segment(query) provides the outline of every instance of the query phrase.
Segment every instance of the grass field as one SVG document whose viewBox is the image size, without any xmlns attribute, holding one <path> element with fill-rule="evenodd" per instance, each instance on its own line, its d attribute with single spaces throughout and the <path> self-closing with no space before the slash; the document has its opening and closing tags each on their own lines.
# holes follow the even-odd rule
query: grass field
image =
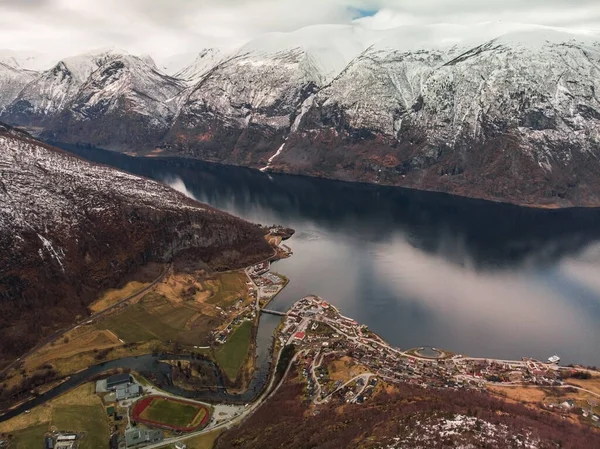
<svg viewBox="0 0 600 449">
<path fill-rule="evenodd" d="M 116 335 L 107 330 L 99 330 L 86 326 L 73 331 L 67 334 L 66 339 L 61 339 L 51 345 L 45 346 L 24 361 L 26 369 L 31 370 L 44 364 L 49 362 L 51 363 L 60 359 L 66 359 L 87 351 L 100 350 L 117 347 L 123 344 L 118 339 Z"/>
<path fill-rule="evenodd" d="M 234 272 L 220 274 L 217 279 L 212 281 L 207 282 L 209 288 L 212 292 L 212 294 L 207 301 L 208 304 L 217 305 L 221 307 L 226 307 L 234 302 L 238 299 L 247 297 L 247 287 L 246 283 L 247 279 L 245 273 L 235 272 Z"/>
<path fill-rule="evenodd" d="M 188 449 L 212 449 L 216 440 L 220 433 L 220 431 L 215 431 L 213 432 L 207 433 L 191 439 L 185 441 Z"/>
<path fill-rule="evenodd" d="M 43 447 L 43 436 L 48 430 L 48 424 L 42 424 L 13 432 L 14 438 L 10 447 L 18 449 L 28 449 L 40 447 Z"/>
<path fill-rule="evenodd" d="M 94 383 L 88 383 L 41 406 L 35 408 L 28 414 L 23 414 L 0 424 L 0 433 L 13 433 L 14 441 L 10 448 L 26 449 L 43 447 L 43 435 L 52 428 L 64 431 L 86 432 L 79 448 L 84 449 L 103 449 L 108 448 L 109 424 L 107 415 L 100 399 L 94 393 Z"/>
<path fill-rule="evenodd" d="M 226 343 L 224 344 L 215 351 L 215 358 L 230 380 L 234 380 L 237 376 L 248 354 L 250 346 L 252 333 L 253 323 L 244 321 L 229 337 Z"/>
<path fill-rule="evenodd" d="M 108 426 L 108 419 L 104 407 L 100 406 L 71 405 L 69 406 L 59 406 L 54 409 L 52 425 L 59 429 L 70 430 L 74 430 L 86 433 L 78 448 L 82 449 L 95 449 L 108 448 L 109 433 Z"/>
<path fill-rule="evenodd" d="M 357 363 L 350 357 L 343 357 L 333 361 L 327 365 L 330 378 L 333 381 L 341 381 L 345 382 L 359 375 L 370 371 L 365 367 Z"/>
<path fill-rule="evenodd" d="M 159 425 L 163 425 L 174 429 L 190 431 L 198 427 L 208 421 L 209 410 L 205 406 L 198 404 L 159 397 L 151 397 L 143 399 L 137 403 L 132 412 L 133 418 L 143 422 Z"/>
<path fill-rule="evenodd" d="M 199 412 L 198 408 L 190 404 L 186 404 L 172 401 L 162 400 L 154 400 L 144 411 L 141 416 L 143 419 L 163 423 L 170 426 L 181 427 L 186 427 L 192 423 Z"/>
<path fill-rule="evenodd" d="M 153 292 L 145 295 L 139 303 L 132 305 L 119 314 L 112 315 L 97 324 L 97 328 L 101 330 L 110 330 L 127 343 L 157 340 L 164 342 L 170 341 L 198 345 L 205 340 L 209 331 L 218 323 L 210 323 L 212 317 L 205 317 L 200 314 L 198 308 L 192 304 L 182 303 L 176 303 L 168 300 L 165 296 Z"/>
</svg>

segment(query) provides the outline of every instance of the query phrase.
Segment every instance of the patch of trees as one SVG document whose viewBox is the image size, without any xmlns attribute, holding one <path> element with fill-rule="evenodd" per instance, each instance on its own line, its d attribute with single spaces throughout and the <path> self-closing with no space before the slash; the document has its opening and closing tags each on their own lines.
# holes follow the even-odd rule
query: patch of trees
<svg viewBox="0 0 600 449">
<path fill-rule="evenodd" d="M 30 376 L 27 376 L 22 379 L 18 385 L 8 388 L 6 384 L 0 385 L 0 409 L 8 407 L 15 403 L 26 399 L 36 394 L 36 389 L 58 379 L 58 372 L 52 368 L 39 371 Z"/>
<path fill-rule="evenodd" d="M 295 345 L 291 344 L 287 345 L 282 349 L 278 364 L 276 369 L 276 373 L 277 379 L 280 379 L 283 375 L 288 366 L 295 354 L 296 350 Z"/>
</svg>

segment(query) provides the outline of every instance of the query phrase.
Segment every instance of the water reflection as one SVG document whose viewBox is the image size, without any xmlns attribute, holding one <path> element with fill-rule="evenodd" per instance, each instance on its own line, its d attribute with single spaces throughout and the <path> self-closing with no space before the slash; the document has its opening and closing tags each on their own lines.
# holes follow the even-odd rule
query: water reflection
<svg viewBox="0 0 600 449">
<path fill-rule="evenodd" d="M 428 193 L 283 175 L 271 175 L 236 167 L 227 167 L 185 160 L 142 160 L 96 150 L 75 149 L 80 155 L 132 172 L 167 182 L 188 195 L 249 220 L 266 224 L 278 223 L 298 230 L 291 243 L 295 257 L 278 263 L 277 268 L 292 280 L 271 307 L 284 310 L 303 295 L 316 293 L 341 307 L 344 313 L 366 324 L 394 344 L 404 348 L 429 345 L 472 355 L 519 358 L 524 355 L 545 358 L 558 352 L 566 363 L 575 362 L 600 365 L 600 210 L 540 211 Z"/>
</svg>

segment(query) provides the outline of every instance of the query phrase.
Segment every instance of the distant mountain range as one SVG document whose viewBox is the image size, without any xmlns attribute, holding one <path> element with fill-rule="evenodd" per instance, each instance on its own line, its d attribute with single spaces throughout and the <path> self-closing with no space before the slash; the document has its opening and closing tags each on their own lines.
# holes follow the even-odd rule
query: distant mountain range
<svg viewBox="0 0 600 449">
<path fill-rule="evenodd" d="M 176 155 L 270 170 L 439 191 L 515 203 L 551 207 L 600 205 L 600 49 L 600 38 L 594 34 L 576 34 L 548 28 L 530 27 L 496 37 L 483 25 L 476 30 L 465 30 L 442 39 L 436 30 L 420 27 L 378 32 L 350 26 L 323 26 L 306 28 L 293 33 L 270 33 L 230 53 L 206 48 L 185 68 L 177 57 L 160 69 L 149 56 L 138 57 L 118 50 L 104 50 L 64 59 L 46 71 L 36 72 L 0 55 L 0 120 L 31 128 L 50 141 L 86 144 L 139 154 Z"/>
</svg>

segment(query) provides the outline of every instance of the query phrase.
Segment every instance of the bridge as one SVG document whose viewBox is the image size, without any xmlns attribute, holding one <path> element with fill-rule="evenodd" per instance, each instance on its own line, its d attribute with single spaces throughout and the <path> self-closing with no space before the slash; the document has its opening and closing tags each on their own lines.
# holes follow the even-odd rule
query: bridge
<svg viewBox="0 0 600 449">
<path fill-rule="evenodd" d="M 281 312 L 273 310 L 267 309 L 261 309 L 261 311 L 262 313 L 274 315 L 279 316 L 284 316 L 288 315 L 284 312 Z"/>
</svg>

